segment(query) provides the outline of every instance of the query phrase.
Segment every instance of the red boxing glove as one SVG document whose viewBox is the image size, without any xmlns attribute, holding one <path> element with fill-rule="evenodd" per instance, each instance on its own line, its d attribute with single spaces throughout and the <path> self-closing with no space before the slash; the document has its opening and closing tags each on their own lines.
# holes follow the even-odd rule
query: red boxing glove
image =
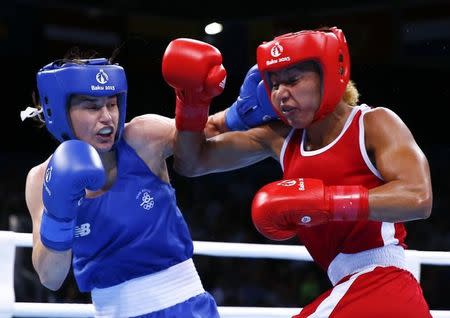
<svg viewBox="0 0 450 318">
<path fill-rule="evenodd" d="M 222 56 L 219 50 L 213 46 L 207 43 L 192 39 L 184 38 L 180 38 L 172 41 L 165 50 L 162 63 L 162 70 L 163 76 L 166 82 L 175 89 L 176 95 L 176 109 L 175 116 L 177 130 L 198 131 L 202 131 L 206 124 L 208 118 L 209 108 L 212 98 L 222 93 L 225 87 L 226 75 L 226 71 L 222 64 Z"/>
<path fill-rule="evenodd" d="M 255 226 L 260 233 L 272 240 L 284 240 L 289 239 L 296 235 L 298 225 L 312 226 L 332 221 L 348 221 L 367 220 L 369 215 L 368 198 L 368 191 L 365 187 L 349 185 L 341 186 L 324 186 L 323 181 L 316 179 L 300 178 L 295 179 L 276 181 L 263 186 L 256 194 L 252 203 L 252 219 Z"/>
</svg>

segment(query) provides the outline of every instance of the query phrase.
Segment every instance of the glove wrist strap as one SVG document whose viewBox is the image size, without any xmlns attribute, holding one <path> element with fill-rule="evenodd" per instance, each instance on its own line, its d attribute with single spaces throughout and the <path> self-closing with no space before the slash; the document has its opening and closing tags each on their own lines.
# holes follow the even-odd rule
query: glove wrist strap
<svg viewBox="0 0 450 318">
<path fill-rule="evenodd" d="M 206 125 L 208 119 L 209 109 L 209 105 L 193 105 L 193 106 L 186 104 L 181 100 L 177 97 L 176 103 L 175 120 L 177 130 L 182 131 L 188 131 L 199 132 L 203 131 Z"/>
<path fill-rule="evenodd" d="M 58 219 L 52 216 L 44 209 L 42 216 L 40 231 L 41 240 L 44 245 L 49 248 L 54 250 L 61 251 L 67 250 L 72 248 L 74 236 L 74 231 L 76 223 L 75 219 L 69 220 L 69 221 Z"/>
<path fill-rule="evenodd" d="M 367 220 L 369 216 L 368 190 L 362 186 L 331 186 L 327 188 L 330 195 L 330 210 L 332 214 L 332 219 L 338 221 L 348 221 Z"/>
</svg>

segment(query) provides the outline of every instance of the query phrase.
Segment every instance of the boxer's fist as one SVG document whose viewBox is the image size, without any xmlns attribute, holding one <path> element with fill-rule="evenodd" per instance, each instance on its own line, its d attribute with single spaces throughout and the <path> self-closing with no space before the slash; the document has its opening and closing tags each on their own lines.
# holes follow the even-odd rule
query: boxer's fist
<svg viewBox="0 0 450 318">
<path fill-rule="evenodd" d="M 202 131 L 206 124 L 208 118 L 209 108 L 212 98 L 222 93 L 225 87 L 226 75 L 226 71 L 222 64 L 222 56 L 219 50 L 213 46 L 207 43 L 192 39 L 184 38 L 180 38 L 170 42 L 163 55 L 162 68 L 162 73 L 165 80 L 169 85 L 175 89 L 176 97 L 176 109 L 175 113 L 176 125 L 178 130 L 196 131 Z"/>
<path fill-rule="evenodd" d="M 274 181 L 262 187 L 256 194 L 252 203 L 252 219 L 255 226 L 262 235 L 274 240 L 284 240 L 293 237 L 296 233 L 297 227 L 301 225 L 308 226 L 318 225 L 331 221 L 347 221 L 368 220 L 368 190 L 361 186 L 325 186 L 321 180 L 304 178 Z"/>
<path fill-rule="evenodd" d="M 75 225 L 78 208 L 80 206 L 85 195 L 85 189 L 96 190 L 102 187 L 106 178 L 104 169 L 100 158 L 96 150 L 86 142 L 78 140 L 69 140 L 60 144 L 49 161 L 45 175 L 43 187 L 43 199 L 44 209 L 40 231 L 42 243 L 48 247 L 55 250 L 66 250 L 72 247 L 73 239 L 73 233 Z"/>
<path fill-rule="evenodd" d="M 245 79 L 241 86 L 239 95 L 235 102 L 228 108 L 225 119 L 227 128 L 230 130 L 245 130 L 268 122 L 279 118 L 278 117 L 273 108 L 269 97 L 265 88 L 259 71 L 257 65 L 253 65 L 247 73 Z"/>
</svg>

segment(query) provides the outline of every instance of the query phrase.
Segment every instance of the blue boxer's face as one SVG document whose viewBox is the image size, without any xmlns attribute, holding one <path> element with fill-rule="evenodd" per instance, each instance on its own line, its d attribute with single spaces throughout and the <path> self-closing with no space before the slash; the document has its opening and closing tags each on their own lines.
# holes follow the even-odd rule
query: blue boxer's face
<svg viewBox="0 0 450 318">
<path fill-rule="evenodd" d="M 96 97 L 84 95 L 73 95 L 70 101 L 69 113 L 70 119 L 75 136 L 79 139 L 89 143 L 100 152 L 105 152 L 110 150 L 114 143 L 118 125 L 119 117 L 119 112 L 116 96 L 106 96 Z"/>
</svg>

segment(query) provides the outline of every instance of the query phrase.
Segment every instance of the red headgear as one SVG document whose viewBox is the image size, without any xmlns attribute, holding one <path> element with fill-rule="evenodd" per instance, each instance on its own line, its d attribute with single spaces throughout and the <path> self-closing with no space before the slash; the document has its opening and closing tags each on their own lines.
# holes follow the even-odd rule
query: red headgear
<svg viewBox="0 0 450 318">
<path fill-rule="evenodd" d="M 314 117 L 314 121 L 316 121 L 333 111 L 343 95 L 350 78 L 350 60 L 348 48 L 346 40 L 342 30 L 332 26 L 329 30 L 307 30 L 293 33 L 289 33 L 275 37 L 271 42 L 263 42 L 257 49 L 257 63 L 267 90 L 270 96 L 272 86 L 268 77 L 267 72 L 282 69 L 304 61 L 316 61 L 320 65 L 322 72 L 322 89 L 323 93 L 320 106 Z M 284 120 L 278 109 L 275 109 L 282 119 Z"/>
</svg>

